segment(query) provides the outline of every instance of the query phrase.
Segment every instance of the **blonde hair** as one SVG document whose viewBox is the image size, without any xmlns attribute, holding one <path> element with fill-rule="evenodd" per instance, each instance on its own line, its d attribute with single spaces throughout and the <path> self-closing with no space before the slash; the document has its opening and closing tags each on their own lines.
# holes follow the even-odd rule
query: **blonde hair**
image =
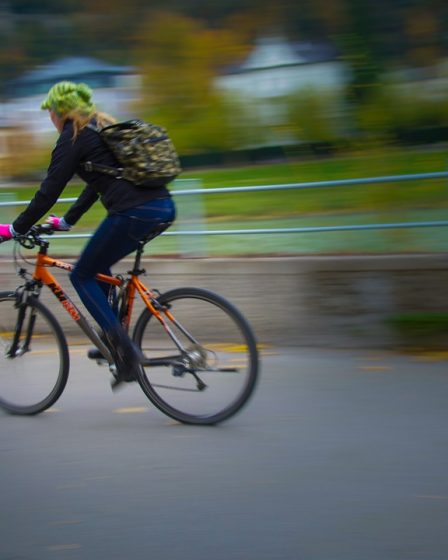
<svg viewBox="0 0 448 560">
<path fill-rule="evenodd" d="M 90 113 L 86 113 L 78 110 L 72 110 L 64 116 L 64 120 L 71 120 L 73 123 L 73 133 L 72 140 L 75 141 L 79 134 L 89 123 L 93 119 L 95 119 L 97 125 L 100 129 L 111 124 L 115 124 L 117 122 L 115 118 L 108 114 L 103 112 L 95 111 Z"/>
</svg>

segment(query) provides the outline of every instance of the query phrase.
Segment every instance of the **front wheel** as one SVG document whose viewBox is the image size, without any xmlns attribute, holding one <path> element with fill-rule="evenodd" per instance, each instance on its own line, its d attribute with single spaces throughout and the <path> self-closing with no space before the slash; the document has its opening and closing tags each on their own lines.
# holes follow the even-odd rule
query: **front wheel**
<svg viewBox="0 0 448 560">
<path fill-rule="evenodd" d="M 172 336 L 168 335 L 157 318 L 145 309 L 137 321 L 133 337 L 147 358 L 140 381 L 141 387 L 152 403 L 169 416 L 181 422 L 191 424 L 216 424 L 236 414 L 246 403 L 254 390 L 258 374 L 258 354 L 255 338 L 248 323 L 241 313 L 226 299 L 207 290 L 194 288 L 179 288 L 161 295 L 158 299 L 165 320 L 171 331 Z"/>
<path fill-rule="evenodd" d="M 18 297 L 14 292 L 0 292 L 0 407 L 12 414 L 32 415 L 43 411 L 53 405 L 62 393 L 67 381 L 69 369 L 69 355 L 65 337 L 59 324 L 49 310 L 35 298 L 30 297 L 19 310 Z"/>
</svg>

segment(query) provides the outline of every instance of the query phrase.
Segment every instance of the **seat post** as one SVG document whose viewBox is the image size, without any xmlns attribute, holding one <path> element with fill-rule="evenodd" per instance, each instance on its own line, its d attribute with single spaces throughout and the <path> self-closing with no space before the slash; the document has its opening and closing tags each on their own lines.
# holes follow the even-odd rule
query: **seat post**
<svg viewBox="0 0 448 560">
<path fill-rule="evenodd" d="M 144 249 L 144 245 L 159 235 L 168 228 L 171 224 L 171 222 L 162 222 L 143 240 L 139 241 L 138 246 L 136 253 L 133 270 L 129 273 L 138 275 L 146 271 L 140 269 L 141 263 L 141 259 Z"/>
<path fill-rule="evenodd" d="M 135 257 L 133 268 L 130 272 L 130 274 L 138 275 L 145 271 L 140 268 L 141 264 L 141 258 L 143 253 L 144 247 L 145 242 L 139 242 Z"/>
</svg>

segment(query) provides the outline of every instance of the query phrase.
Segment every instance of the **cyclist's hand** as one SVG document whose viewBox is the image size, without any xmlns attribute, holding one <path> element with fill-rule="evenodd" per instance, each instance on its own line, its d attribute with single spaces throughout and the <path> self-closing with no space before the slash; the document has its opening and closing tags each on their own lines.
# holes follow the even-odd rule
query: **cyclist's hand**
<svg viewBox="0 0 448 560">
<path fill-rule="evenodd" d="M 11 225 L 9 224 L 0 224 L 0 241 L 5 241 L 10 239 L 13 238 L 13 234 L 11 230 Z"/>
<path fill-rule="evenodd" d="M 66 231 L 70 230 L 72 226 L 66 222 L 64 218 L 58 217 L 54 215 L 52 215 L 47 218 L 46 223 L 50 224 L 53 228 L 54 230 L 61 231 Z"/>
</svg>

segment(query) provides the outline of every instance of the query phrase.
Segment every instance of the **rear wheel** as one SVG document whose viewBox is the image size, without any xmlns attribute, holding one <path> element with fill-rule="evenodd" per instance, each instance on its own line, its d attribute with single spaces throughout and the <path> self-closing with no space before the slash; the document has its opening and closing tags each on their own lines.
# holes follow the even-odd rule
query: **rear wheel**
<svg viewBox="0 0 448 560">
<path fill-rule="evenodd" d="M 148 359 L 144 368 L 140 381 L 143 391 L 154 404 L 167 415 L 181 422 L 193 424 L 216 424 L 236 414 L 246 403 L 254 390 L 258 374 L 258 355 L 255 338 L 248 323 L 241 313 L 226 299 L 207 290 L 192 288 L 180 288 L 161 295 L 157 300 L 165 310 L 165 319 L 184 350 L 180 352 L 177 345 L 167 334 L 158 320 L 145 308 L 136 325 L 133 338 Z"/>
<path fill-rule="evenodd" d="M 43 411 L 53 405 L 63 392 L 67 381 L 69 369 L 69 355 L 65 336 L 59 324 L 49 310 L 35 298 L 29 298 L 22 310 L 23 314 L 19 337 L 17 333 L 19 310 L 16 293 L 0 292 L 0 407 L 13 414 L 32 415 Z"/>
</svg>

